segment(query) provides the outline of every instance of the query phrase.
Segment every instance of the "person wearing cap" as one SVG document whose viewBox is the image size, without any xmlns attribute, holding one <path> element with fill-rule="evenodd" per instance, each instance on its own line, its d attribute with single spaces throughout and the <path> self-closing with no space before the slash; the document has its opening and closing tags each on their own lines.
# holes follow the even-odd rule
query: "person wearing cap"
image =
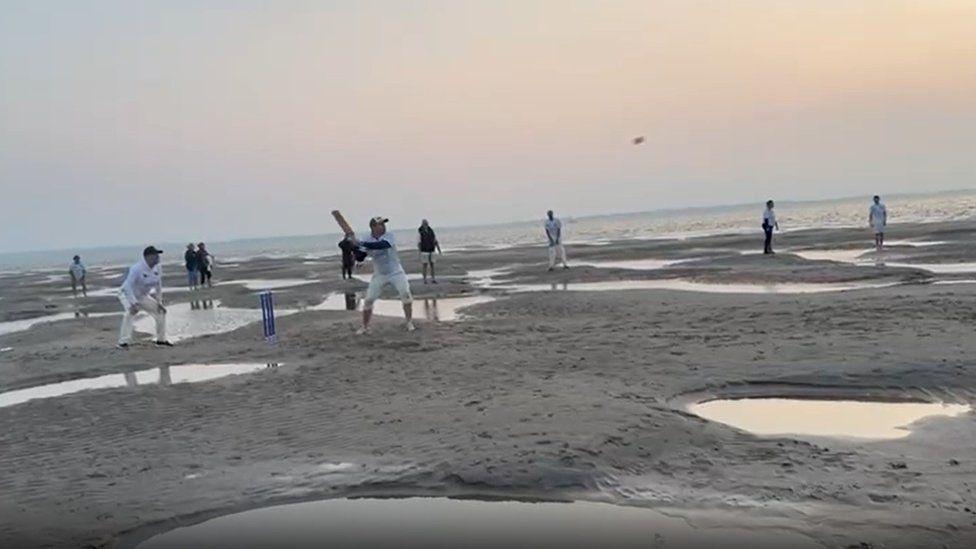
<svg viewBox="0 0 976 549">
<path fill-rule="evenodd" d="M 408 331 L 414 331 L 415 327 L 412 322 L 412 297 L 408 279 L 398 257 L 395 239 L 392 233 L 386 231 L 387 218 L 379 216 L 370 220 L 370 235 L 362 239 L 357 239 L 351 235 L 357 247 L 371 257 L 373 262 L 373 273 L 363 303 L 362 327 L 357 333 L 368 334 L 374 302 L 380 297 L 385 286 L 390 285 L 396 290 L 402 303 Z"/>
<path fill-rule="evenodd" d="M 72 289 L 74 297 L 77 298 L 77 289 L 80 284 L 82 291 L 84 297 L 87 297 L 86 276 L 86 267 L 81 263 L 81 259 L 79 255 L 75 255 L 72 262 L 69 266 L 69 274 L 71 281 Z"/>
<path fill-rule="evenodd" d="M 141 310 L 151 315 L 155 321 L 156 329 L 155 345 L 160 346 L 173 346 L 166 338 L 166 310 L 162 303 L 162 288 L 161 267 L 159 263 L 161 251 L 152 246 L 144 248 L 142 260 L 130 267 L 119 292 L 119 299 L 123 306 L 124 312 L 119 338 L 118 347 L 124 349 L 129 347 L 134 328 L 134 318 Z"/>
<path fill-rule="evenodd" d="M 198 287 L 198 255 L 194 247 L 193 243 L 188 243 L 184 254 L 185 266 L 187 273 L 187 280 L 188 290 L 196 290 Z"/>
</svg>

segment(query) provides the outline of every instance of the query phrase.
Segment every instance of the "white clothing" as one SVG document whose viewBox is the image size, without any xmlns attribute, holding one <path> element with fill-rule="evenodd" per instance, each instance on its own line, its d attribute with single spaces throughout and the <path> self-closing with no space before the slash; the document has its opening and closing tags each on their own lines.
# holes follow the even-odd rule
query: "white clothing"
<svg viewBox="0 0 976 549">
<path fill-rule="evenodd" d="M 763 221 L 766 226 L 771 227 L 775 227 L 777 222 L 774 211 L 767 207 L 763 214 Z"/>
<path fill-rule="evenodd" d="M 564 245 L 560 243 L 554 246 L 550 245 L 548 248 L 549 260 L 549 268 L 551 269 L 556 265 L 557 251 L 560 255 L 563 266 L 567 266 L 566 250 Z"/>
<path fill-rule="evenodd" d="M 384 287 L 389 284 L 396 290 L 402 303 L 412 303 L 413 299 L 411 294 L 409 282 L 405 273 L 401 269 L 401 272 L 390 275 L 383 275 L 374 272 L 369 284 L 365 297 L 363 305 L 365 309 L 371 309 L 374 301 L 380 298 Z"/>
<path fill-rule="evenodd" d="M 870 223 L 874 229 L 875 233 L 879 234 L 883 233 L 886 225 L 887 216 L 886 207 L 882 204 L 872 204 L 869 211 L 869 217 Z"/>
<path fill-rule="evenodd" d="M 86 273 L 86 269 L 82 263 L 76 263 L 72 262 L 69 267 L 69 271 L 75 280 L 79 281 L 85 278 Z"/>
<path fill-rule="evenodd" d="M 423 265 L 430 265 L 434 264 L 434 258 L 433 260 L 434 252 L 420 252 L 420 260 Z"/>
<path fill-rule="evenodd" d="M 130 306 L 140 304 L 143 297 L 146 297 L 155 292 L 155 299 L 159 301 L 162 297 L 162 280 L 161 265 L 158 264 L 154 267 L 149 267 L 144 258 L 130 267 L 122 285 L 120 291 Z"/>
<path fill-rule="evenodd" d="M 545 223 L 545 229 L 549 239 L 549 245 L 550 247 L 563 244 L 561 238 L 562 236 L 561 231 L 562 225 L 560 220 L 554 217 L 552 220 L 547 219 Z"/>
<path fill-rule="evenodd" d="M 165 313 L 161 310 L 159 302 L 155 299 L 147 294 L 142 296 L 135 304 L 139 310 L 144 311 L 151 315 L 155 321 L 157 342 L 166 341 Z M 128 298 L 124 292 L 120 291 L 119 298 L 124 310 L 123 318 L 120 330 L 119 341 L 120 344 L 128 344 L 132 338 L 134 327 L 134 316 L 130 310 L 131 304 Z"/>
<path fill-rule="evenodd" d="M 374 271 L 374 275 L 390 276 L 405 273 L 398 256 L 394 235 L 390 232 L 386 232 L 377 239 L 371 235 L 360 239 L 361 247 L 373 260 Z M 369 245 L 383 243 L 388 243 L 389 247 L 378 249 L 370 249 Z"/>
</svg>

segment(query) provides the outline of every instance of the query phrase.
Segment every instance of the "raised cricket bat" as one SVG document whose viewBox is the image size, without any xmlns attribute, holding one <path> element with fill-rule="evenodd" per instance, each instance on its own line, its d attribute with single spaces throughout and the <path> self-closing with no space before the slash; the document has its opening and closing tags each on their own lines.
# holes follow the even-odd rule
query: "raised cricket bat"
<svg viewBox="0 0 976 549">
<path fill-rule="evenodd" d="M 339 210 L 333 210 L 331 213 L 342 230 L 346 235 L 350 235 L 355 233 L 350 225 L 344 217 Z"/>
</svg>

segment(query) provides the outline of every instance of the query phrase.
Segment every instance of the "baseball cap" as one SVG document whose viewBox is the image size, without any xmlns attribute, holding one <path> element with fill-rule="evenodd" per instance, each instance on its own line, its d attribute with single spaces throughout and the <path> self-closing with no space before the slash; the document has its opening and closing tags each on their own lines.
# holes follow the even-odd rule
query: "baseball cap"
<svg viewBox="0 0 976 549">
<path fill-rule="evenodd" d="M 371 219 L 369 224 L 371 226 L 388 223 L 389 219 L 382 216 L 376 216 Z"/>
<path fill-rule="evenodd" d="M 162 254 L 163 252 L 164 251 L 158 249 L 153 246 L 147 246 L 143 251 L 143 256 L 155 254 Z"/>
</svg>

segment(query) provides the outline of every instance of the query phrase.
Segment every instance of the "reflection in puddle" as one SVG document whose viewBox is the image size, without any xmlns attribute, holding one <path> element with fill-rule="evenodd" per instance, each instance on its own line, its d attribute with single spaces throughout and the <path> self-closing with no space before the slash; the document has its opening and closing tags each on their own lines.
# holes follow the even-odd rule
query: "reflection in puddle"
<svg viewBox="0 0 976 549">
<path fill-rule="evenodd" d="M 516 292 L 524 292 L 554 290 L 575 291 L 607 291 L 641 289 L 656 289 L 713 293 L 768 294 L 794 294 L 831 292 L 890 287 L 897 283 L 863 283 L 859 282 L 843 283 L 808 283 L 728 284 L 697 282 L 680 279 L 661 279 L 657 280 L 625 280 L 594 282 L 564 282 L 543 284 L 505 285 L 490 286 L 494 288 Z"/>
<path fill-rule="evenodd" d="M 415 298 L 413 302 L 413 317 L 434 321 L 454 321 L 463 316 L 461 309 L 478 304 L 494 301 L 494 297 L 483 295 L 464 297 L 428 298 Z M 321 303 L 309 308 L 309 310 L 345 310 L 350 311 L 361 310 L 362 300 L 359 294 L 349 292 L 342 294 L 331 294 Z M 374 302 L 374 314 L 384 316 L 403 317 L 402 303 L 395 299 L 381 299 Z"/>
<path fill-rule="evenodd" d="M 243 280 L 231 280 L 222 282 L 221 284 L 230 284 L 243 285 L 246 289 L 255 291 L 276 289 L 292 287 L 316 283 L 321 281 L 318 279 L 245 279 Z"/>
<path fill-rule="evenodd" d="M 279 546 L 287 539 L 287 546 L 295 548 L 402 548 L 406 547 L 479 549 L 501 547 L 578 549 L 600 547 L 629 548 L 670 547 L 818 547 L 810 539 L 797 534 L 763 531 L 743 525 L 738 528 L 713 527 L 697 529 L 686 520 L 649 509 L 588 502 L 558 503 L 458 500 L 442 498 L 409 498 L 405 499 L 340 499 L 275 506 L 221 517 L 161 534 L 138 545 L 137 549 L 162 549 L 192 547 L 262 548 Z"/>
<path fill-rule="evenodd" d="M 220 300 L 200 300 L 167 305 L 166 319 L 168 339 L 174 342 L 193 337 L 229 332 L 261 320 L 261 310 L 228 308 L 220 307 Z M 141 312 L 135 319 L 135 330 L 149 334 L 155 333 L 155 325 L 151 316 Z M 282 311 L 281 316 L 288 311 Z"/>
<path fill-rule="evenodd" d="M 954 417 L 969 412 L 971 408 L 967 405 L 912 402 L 893 402 L 767 398 L 746 398 L 738 399 L 715 400 L 694 404 L 689 407 L 690 412 L 706 419 L 726 424 L 759 435 L 778 435 L 819 436 L 870 439 L 896 439 L 908 436 L 911 431 L 905 427 L 921 419 L 932 416 Z"/>
<path fill-rule="evenodd" d="M 151 384 L 169 385 L 179 383 L 189 383 L 205 381 L 231 375 L 242 374 L 277 366 L 277 364 L 253 364 L 223 364 L 164 366 L 159 368 L 67 381 L 0 393 L 0 407 L 10 406 L 36 399 L 55 397 L 87 390 L 106 388 L 129 387 Z"/>
</svg>

